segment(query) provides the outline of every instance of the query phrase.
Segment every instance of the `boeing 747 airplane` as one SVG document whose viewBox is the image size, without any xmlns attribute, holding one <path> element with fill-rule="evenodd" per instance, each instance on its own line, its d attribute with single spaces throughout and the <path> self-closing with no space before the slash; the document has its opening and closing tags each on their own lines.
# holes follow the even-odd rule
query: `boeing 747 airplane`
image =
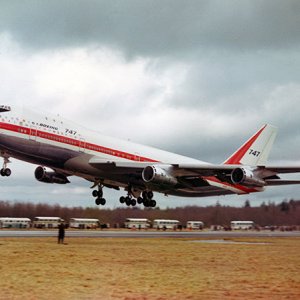
<svg viewBox="0 0 300 300">
<path fill-rule="evenodd" d="M 300 184 L 300 180 L 283 180 L 277 175 L 281 173 L 293 173 L 300 172 L 300 166 L 267 166 L 267 159 L 276 135 L 277 129 L 270 125 L 265 125 L 260 129 L 235 152 L 221 164 L 212 164 L 184 156 L 102 135 L 84 128 L 59 116 L 42 115 L 29 109 L 10 106 L 0 105 L 0 153 L 4 160 L 0 175 L 5 176 L 11 176 L 11 170 L 7 167 L 10 157 L 38 165 L 34 174 L 38 181 L 47 183 L 68 184 L 70 176 L 79 176 L 93 183 L 93 196 L 97 205 L 103 205 L 107 202 L 103 196 L 103 188 L 124 189 L 127 193 L 120 198 L 120 202 L 130 206 L 142 204 L 146 207 L 156 207 L 156 202 L 153 198 L 153 192 L 186 197 L 200 197 L 233 194 L 246 194 L 263 191 L 266 186 L 293 184 Z"/>
</svg>

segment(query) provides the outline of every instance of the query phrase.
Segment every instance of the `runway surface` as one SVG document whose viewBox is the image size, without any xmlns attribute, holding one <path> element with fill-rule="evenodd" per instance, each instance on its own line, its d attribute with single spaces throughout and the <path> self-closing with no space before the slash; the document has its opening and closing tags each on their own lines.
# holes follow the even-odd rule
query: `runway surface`
<svg viewBox="0 0 300 300">
<path fill-rule="evenodd" d="M 221 231 L 144 231 L 106 230 L 66 230 L 66 237 L 80 237 L 103 238 L 218 238 L 241 237 L 300 237 L 300 231 L 285 232 L 277 231 L 227 231 L 229 232 Z M 0 229 L 0 238 L 3 237 L 56 237 L 58 232 L 55 230 L 6 230 Z"/>
</svg>

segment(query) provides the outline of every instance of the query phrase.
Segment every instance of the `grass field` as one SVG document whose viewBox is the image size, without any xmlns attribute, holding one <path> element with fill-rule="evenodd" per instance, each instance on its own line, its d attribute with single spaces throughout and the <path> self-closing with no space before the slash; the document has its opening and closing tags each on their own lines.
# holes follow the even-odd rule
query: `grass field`
<svg viewBox="0 0 300 300">
<path fill-rule="evenodd" d="M 139 299 L 257 299 L 300 299 L 300 238 L 230 239 L 241 243 L 232 244 L 200 243 L 186 239 L 128 239 L 90 238 L 67 238 L 66 245 L 58 245 L 55 238 L 2 238 L 0 242 L 0 299 L 124 299 L 128 300 Z M 240 242 L 253 242 L 253 244 L 246 244 Z"/>
</svg>

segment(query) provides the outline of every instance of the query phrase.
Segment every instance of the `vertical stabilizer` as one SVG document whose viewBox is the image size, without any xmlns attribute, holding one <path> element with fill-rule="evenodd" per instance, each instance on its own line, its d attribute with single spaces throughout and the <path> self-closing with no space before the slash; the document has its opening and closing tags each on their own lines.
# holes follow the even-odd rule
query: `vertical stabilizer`
<svg viewBox="0 0 300 300">
<path fill-rule="evenodd" d="M 262 166 L 266 165 L 267 160 L 274 141 L 277 133 L 277 128 L 271 125 L 265 125 L 257 132 L 247 141 L 235 152 L 222 164 L 239 164 L 251 166 Z"/>
</svg>

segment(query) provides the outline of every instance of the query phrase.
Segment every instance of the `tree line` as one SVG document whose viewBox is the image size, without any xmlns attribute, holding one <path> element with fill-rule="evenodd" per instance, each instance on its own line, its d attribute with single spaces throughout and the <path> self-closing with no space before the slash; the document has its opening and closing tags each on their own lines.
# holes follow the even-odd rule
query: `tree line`
<svg viewBox="0 0 300 300">
<path fill-rule="evenodd" d="M 197 206 L 190 206 L 161 209 L 159 207 L 153 208 L 122 207 L 113 209 L 94 207 L 65 207 L 57 204 L 53 205 L 41 203 L 38 204 L 19 202 L 0 201 L 0 217 L 24 217 L 32 219 L 37 216 L 57 216 L 62 218 L 67 221 L 71 218 L 94 218 L 99 219 L 101 223 L 109 223 L 112 227 L 116 224 L 122 226 L 126 218 L 146 218 L 150 220 L 159 219 L 175 219 L 180 221 L 184 225 L 189 221 L 203 221 L 206 227 L 213 225 L 229 225 L 232 220 L 243 220 L 252 221 L 261 226 L 287 226 L 300 225 L 300 200 L 291 200 L 283 200 L 279 205 L 272 202 L 264 203 L 257 207 L 251 207 L 250 203 L 247 199 L 243 207 L 222 206 L 217 202 L 215 205 L 203 207 Z"/>
</svg>

